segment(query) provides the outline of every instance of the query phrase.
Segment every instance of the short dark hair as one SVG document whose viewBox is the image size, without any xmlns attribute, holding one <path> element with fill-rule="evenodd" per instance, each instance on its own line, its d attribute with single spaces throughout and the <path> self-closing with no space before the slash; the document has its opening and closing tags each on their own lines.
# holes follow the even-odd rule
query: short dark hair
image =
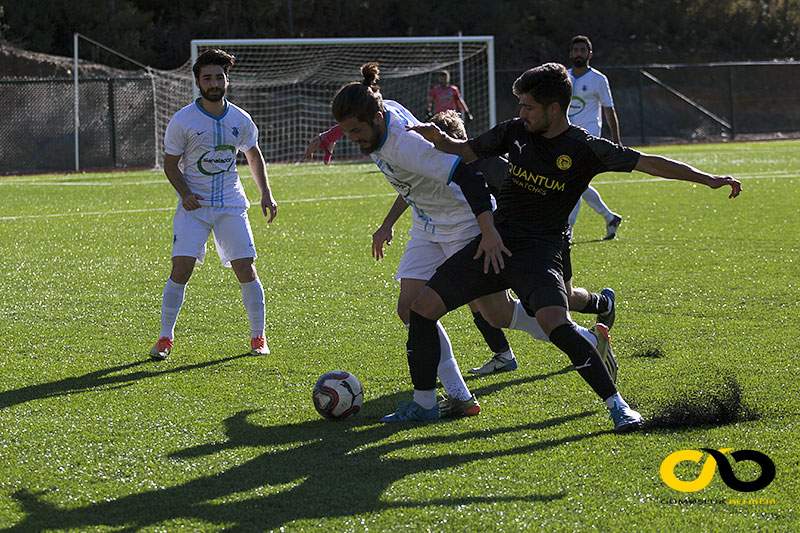
<svg viewBox="0 0 800 533">
<path fill-rule="evenodd" d="M 383 100 L 377 82 L 379 78 L 379 68 L 377 62 L 370 62 L 361 66 L 361 72 L 364 79 L 360 82 L 351 82 L 341 87 L 335 95 L 332 101 L 332 112 L 338 123 L 355 116 L 360 122 L 371 122 L 378 111 L 384 111 Z"/>
<path fill-rule="evenodd" d="M 568 72 L 564 65 L 550 62 L 540 65 L 526 71 L 515 80 L 512 87 L 513 93 L 518 97 L 526 93 L 530 94 L 536 102 L 546 107 L 556 101 L 566 113 L 572 97 L 572 83 Z"/>
<path fill-rule="evenodd" d="M 461 116 L 454 110 L 450 109 L 438 113 L 431 118 L 431 122 L 441 129 L 446 134 L 452 138 L 462 140 L 467 139 L 467 135 Z"/>
<path fill-rule="evenodd" d="M 230 69 L 234 64 L 235 60 L 234 56 L 220 49 L 208 49 L 199 55 L 192 68 L 195 78 L 199 78 L 202 67 L 209 65 L 220 65 L 227 76 Z"/>
<path fill-rule="evenodd" d="M 583 35 L 576 35 L 571 39 L 570 46 L 570 50 L 577 43 L 583 43 L 587 45 L 589 52 L 593 51 L 593 47 L 591 41 L 587 36 Z"/>
</svg>

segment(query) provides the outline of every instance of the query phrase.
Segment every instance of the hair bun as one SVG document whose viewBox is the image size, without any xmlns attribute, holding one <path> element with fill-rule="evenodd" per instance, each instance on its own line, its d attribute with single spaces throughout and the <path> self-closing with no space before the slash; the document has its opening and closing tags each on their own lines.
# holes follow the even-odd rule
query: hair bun
<svg viewBox="0 0 800 533">
<path fill-rule="evenodd" d="M 370 62 L 361 66 L 361 72 L 364 79 L 362 84 L 370 87 L 376 84 L 379 79 L 379 67 L 377 62 Z"/>
</svg>

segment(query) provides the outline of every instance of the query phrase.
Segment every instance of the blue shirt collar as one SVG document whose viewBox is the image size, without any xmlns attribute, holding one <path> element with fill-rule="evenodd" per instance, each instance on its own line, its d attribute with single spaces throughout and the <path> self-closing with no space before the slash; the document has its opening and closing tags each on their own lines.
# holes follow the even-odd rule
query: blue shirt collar
<svg viewBox="0 0 800 533">
<path fill-rule="evenodd" d="M 195 104 L 198 110 L 207 116 L 215 120 L 220 120 L 225 117 L 230 108 L 230 106 L 227 99 L 223 98 L 225 105 L 225 109 L 221 116 L 216 116 L 210 113 L 203 108 L 200 104 L 201 98 L 196 98 Z"/>
</svg>

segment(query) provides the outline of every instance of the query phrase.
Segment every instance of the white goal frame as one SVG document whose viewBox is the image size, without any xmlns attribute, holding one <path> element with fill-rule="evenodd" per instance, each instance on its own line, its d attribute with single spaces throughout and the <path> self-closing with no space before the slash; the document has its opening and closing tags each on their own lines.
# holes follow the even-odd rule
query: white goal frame
<svg viewBox="0 0 800 533">
<path fill-rule="evenodd" d="M 396 37 L 376 38 L 317 38 L 295 39 L 195 39 L 190 42 L 191 54 L 191 65 L 195 62 L 199 54 L 199 50 L 213 46 L 223 47 L 230 44 L 271 46 L 286 45 L 310 45 L 317 44 L 321 45 L 336 44 L 383 44 L 440 42 L 469 43 L 486 43 L 487 49 L 487 82 L 489 98 L 489 123 L 490 127 L 496 126 L 496 95 L 494 49 L 494 36 L 460 36 L 426 37 L 410 37 L 400 38 Z M 459 89 L 464 87 L 463 69 L 459 69 L 460 74 Z M 194 85 L 193 94 L 195 99 L 199 97 L 199 89 Z"/>
<path fill-rule="evenodd" d="M 452 83 L 458 85 L 475 118 L 472 126 L 476 133 L 493 127 L 497 121 L 495 75 L 494 36 L 460 36 L 438 37 L 323 38 L 307 39 L 197 39 L 190 41 L 191 59 L 178 70 L 159 73 L 165 89 L 160 89 L 157 126 L 161 136 L 169 118 L 182 106 L 199 96 L 190 68 L 203 50 L 214 47 L 225 49 L 238 57 L 231 73 L 230 99 L 252 115 L 259 129 L 260 143 L 268 162 L 294 162 L 305 149 L 309 138 L 333 124 L 329 103 L 335 90 L 345 83 L 359 80 L 359 66 L 369 61 L 378 61 L 381 67 L 381 84 L 385 98 L 397 100 L 423 119 L 425 100 L 435 80 L 436 71 L 448 69 L 453 75 Z M 339 158 L 361 158 L 357 147 L 343 143 L 336 149 Z M 276 142 L 292 145 L 291 153 L 282 147 L 271 158 L 268 154 Z M 322 58 L 323 51 L 336 56 Z M 268 47 L 282 47 L 272 52 Z M 175 83 L 182 78 L 188 83 Z M 299 88 L 292 93 L 293 83 Z"/>
</svg>

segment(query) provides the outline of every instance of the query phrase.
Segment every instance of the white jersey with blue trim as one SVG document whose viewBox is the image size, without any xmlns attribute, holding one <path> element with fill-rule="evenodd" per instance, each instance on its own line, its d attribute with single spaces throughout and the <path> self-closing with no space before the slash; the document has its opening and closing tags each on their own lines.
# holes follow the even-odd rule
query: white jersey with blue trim
<svg viewBox="0 0 800 533">
<path fill-rule="evenodd" d="M 236 154 L 240 151 L 246 151 L 257 144 L 258 131 L 249 113 L 227 101 L 225 112 L 218 118 L 201 108 L 199 100 L 181 109 L 170 120 L 165 132 L 165 152 L 170 155 L 181 156 L 179 167 L 191 192 L 202 197 L 201 205 L 215 207 L 250 207 L 236 168 Z"/>
<path fill-rule="evenodd" d="M 589 71 L 576 78 L 572 68 L 568 70 L 573 86 L 573 92 L 568 114 L 569 121 L 573 124 L 585 129 L 594 136 L 600 137 L 602 129 L 602 108 L 614 108 L 609 83 L 605 75 L 590 66 Z"/>
<path fill-rule="evenodd" d="M 370 154 L 372 158 L 391 184 L 413 209 L 413 222 L 410 235 L 437 242 L 466 239 L 478 235 L 480 231 L 476 220 L 459 186 L 452 182 L 453 173 L 461 158 L 438 150 L 418 133 L 406 131 L 405 126 L 421 124 L 410 112 L 396 101 L 384 100 L 386 132 L 378 148 Z"/>
</svg>

